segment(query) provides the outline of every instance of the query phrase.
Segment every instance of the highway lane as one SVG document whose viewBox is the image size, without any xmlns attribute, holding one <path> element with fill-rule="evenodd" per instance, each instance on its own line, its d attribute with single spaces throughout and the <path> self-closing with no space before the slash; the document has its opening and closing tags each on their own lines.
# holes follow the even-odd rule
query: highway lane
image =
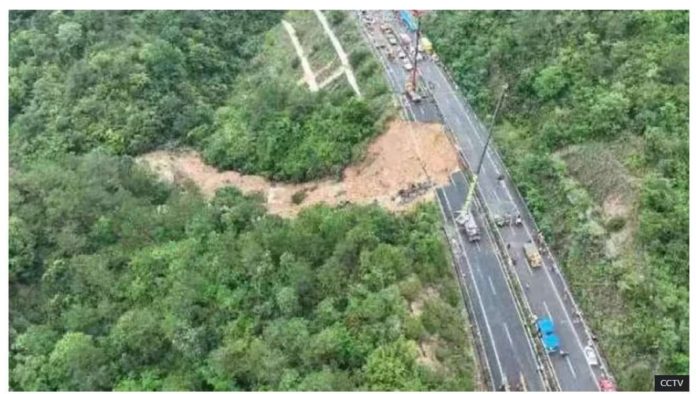
<svg viewBox="0 0 696 394">
<path fill-rule="evenodd" d="M 460 254 L 455 254 L 460 271 L 466 275 L 461 279 L 466 283 L 473 306 L 473 317 L 480 331 L 487 363 L 491 372 L 494 388 L 498 388 L 506 381 L 513 387 L 519 382 L 521 373 L 525 376 L 527 387 L 533 390 L 545 390 L 545 385 L 537 368 L 538 361 L 522 317 L 515 302 L 504 272 L 500 258 L 495 252 L 494 238 L 491 233 L 485 231 L 480 242 L 470 243 L 464 240 L 453 218 L 463 203 L 468 189 L 467 181 L 460 171 L 454 176 L 450 185 L 437 190 L 437 195 L 451 233 L 456 235 L 452 241 Z M 388 81 L 394 91 L 403 92 L 405 81 L 412 76 L 404 69 L 402 60 L 397 57 L 391 60 L 385 55 L 385 51 L 371 46 L 371 50 L 376 55 L 384 69 Z M 442 120 L 437 107 L 424 100 L 417 104 L 411 103 L 405 96 L 399 95 L 398 99 L 407 118 L 422 121 Z M 372 43 L 384 42 L 388 46 L 386 38 L 379 28 L 380 22 L 376 21 L 374 29 L 370 33 L 361 22 L 361 30 L 365 39 Z M 483 227 L 483 217 L 476 218 Z"/>
<path fill-rule="evenodd" d="M 515 270 L 521 282 L 529 285 L 529 289 L 524 292 L 533 312 L 539 316 L 548 314 L 555 321 L 563 350 L 569 353 L 567 357 L 554 355 L 550 358 L 562 390 L 598 390 L 598 377 L 602 372 L 601 368 L 590 366 L 584 354 L 584 348 L 591 340 L 582 322 L 574 318 L 575 306 L 570 295 L 565 295 L 565 284 L 558 269 L 554 260 L 550 254 L 543 255 L 544 263 L 541 268 L 533 270 L 523 261 L 521 248 L 524 242 L 535 242 L 536 229 L 530 214 L 508 177 L 501 181 L 497 179 L 497 173 L 506 174 L 501 158 L 491 144 L 484 160 L 479 181 L 479 189 L 483 202 L 492 214 L 521 213 L 524 224 L 520 227 L 506 227 L 499 230 L 503 242 L 510 244 L 511 254 L 522 263 L 515 266 Z M 446 123 L 452 130 L 464 155 L 473 166 L 478 162 L 487 135 L 484 127 L 460 94 L 437 65 L 432 62 L 426 61 L 419 64 L 419 69 L 424 79 L 433 87 L 432 93 Z M 395 24 L 400 34 L 407 31 L 399 24 Z"/>
<path fill-rule="evenodd" d="M 460 272 L 464 273 L 463 279 L 469 289 L 474 289 L 469 293 L 473 300 L 475 318 L 479 326 L 489 366 L 492 367 L 493 380 L 496 390 L 506 381 L 513 389 L 518 384 L 520 373 L 524 375 L 528 389 L 536 391 L 544 391 L 544 384 L 537 368 L 536 356 L 519 311 L 514 300 L 513 295 L 506 281 L 499 256 L 494 253 L 493 234 L 484 231 L 479 242 L 469 242 L 454 221 L 458 209 L 464 202 L 469 187 L 461 172 L 454 172 L 450 184 L 438 189 L 437 194 L 444 211 L 449 215 L 445 220 L 454 230 L 459 252 L 457 262 Z M 483 219 L 475 213 L 476 219 L 480 224 Z"/>
</svg>

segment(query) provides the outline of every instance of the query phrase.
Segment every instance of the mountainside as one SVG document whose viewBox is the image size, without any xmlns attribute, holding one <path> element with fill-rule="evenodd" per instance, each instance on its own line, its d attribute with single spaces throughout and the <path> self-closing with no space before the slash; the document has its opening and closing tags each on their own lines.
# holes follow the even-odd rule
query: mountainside
<svg viewBox="0 0 696 394">
<path fill-rule="evenodd" d="M 487 115 L 503 84 L 510 84 L 509 95 L 493 134 L 506 163 L 563 267 L 622 390 L 651 390 L 653 374 L 688 373 L 688 25 L 688 12 L 585 12 L 479 11 L 475 12 L 433 12 L 424 19 L 424 29 L 436 50 L 480 115 Z"/>
</svg>

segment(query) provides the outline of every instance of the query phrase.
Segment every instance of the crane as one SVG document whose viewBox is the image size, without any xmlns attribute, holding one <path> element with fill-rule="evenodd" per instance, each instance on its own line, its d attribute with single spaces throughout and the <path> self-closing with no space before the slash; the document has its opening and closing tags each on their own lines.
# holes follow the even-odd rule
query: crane
<svg viewBox="0 0 696 394">
<path fill-rule="evenodd" d="M 486 152 L 492 136 L 492 128 L 494 125 L 499 111 L 507 91 L 508 85 L 505 84 L 497 103 L 489 129 L 489 132 L 480 157 L 476 170 L 473 174 L 471 184 L 466 199 L 460 213 L 465 214 L 469 212 L 470 206 L 473 200 L 473 196 L 478 182 L 479 175 Z"/>
</svg>

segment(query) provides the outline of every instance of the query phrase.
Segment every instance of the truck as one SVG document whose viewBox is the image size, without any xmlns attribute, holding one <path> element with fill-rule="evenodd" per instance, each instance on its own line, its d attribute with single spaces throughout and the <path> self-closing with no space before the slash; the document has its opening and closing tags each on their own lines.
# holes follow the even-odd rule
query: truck
<svg viewBox="0 0 696 394">
<path fill-rule="evenodd" d="M 538 250 L 534 244 L 530 242 L 526 242 L 523 246 L 524 255 L 527 261 L 532 268 L 536 268 L 541 266 L 542 259 L 540 254 Z"/>
<path fill-rule="evenodd" d="M 405 93 L 408 98 L 413 102 L 415 103 L 420 102 L 422 98 L 414 88 L 412 83 L 411 81 L 407 81 L 405 85 Z"/>
<path fill-rule="evenodd" d="M 543 346 L 545 350 L 549 353 L 554 353 L 560 349 L 560 340 L 556 335 L 554 331 L 554 325 L 552 319 L 549 317 L 540 317 L 536 322 L 537 333 L 541 340 Z"/>
<path fill-rule="evenodd" d="M 466 212 L 461 210 L 456 218 L 456 223 L 463 227 L 467 236 L 468 240 L 471 242 L 480 241 L 480 232 L 475 220 L 471 212 Z"/>
<path fill-rule="evenodd" d="M 423 35 L 420 39 L 420 41 L 424 50 L 424 51 L 430 55 L 433 53 L 433 49 L 431 41 L 424 36 Z"/>
<path fill-rule="evenodd" d="M 415 32 L 418 28 L 417 22 L 415 20 L 411 12 L 407 10 L 401 10 L 399 12 L 401 20 L 403 21 L 406 26 L 410 31 Z"/>
</svg>

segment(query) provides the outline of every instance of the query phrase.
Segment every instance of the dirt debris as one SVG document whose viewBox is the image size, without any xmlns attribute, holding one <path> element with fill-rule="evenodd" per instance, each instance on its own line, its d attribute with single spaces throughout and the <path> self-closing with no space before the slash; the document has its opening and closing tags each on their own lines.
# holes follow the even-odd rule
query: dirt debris
<svg viewBox="0 0 696 394">
<path fill-rule="evenodd" d="M 322 202 L 333 206 L 346 203 L 367 204 L 374 202 L 391 211 L 401 211 L 409 209 L 420 202 L 434 197 L 434 186 L 446 184 L 450 173 L 458 168 L 456 153 L 446 137 L 440 124 L 427 124 L 397 120 L 391 122 L 386 130 L 369 145 L 364 160 L 345 169 L 341 181 L 325 180 L 296 184 L 271 182 L 260 176 L 243 175 L 235 171 L 220 171 L 204 163 L 199 154 L 192 150 L 177 151 L 161 150 L 148 153 L 137 159 L 151 167 L 162 179 L 172 182 L 193 181 L 207 197 L 212 197 L 217 189 L 226 186 L 234 186 L 246 193 L 261 193 L 265 196 L 267 209 L 272 213 L 287 217 L 294 217 L 302 208 Z M 292 195 L 303 190 L 306 195 L 300 204 L 292 203 Z"/>
</svg>

